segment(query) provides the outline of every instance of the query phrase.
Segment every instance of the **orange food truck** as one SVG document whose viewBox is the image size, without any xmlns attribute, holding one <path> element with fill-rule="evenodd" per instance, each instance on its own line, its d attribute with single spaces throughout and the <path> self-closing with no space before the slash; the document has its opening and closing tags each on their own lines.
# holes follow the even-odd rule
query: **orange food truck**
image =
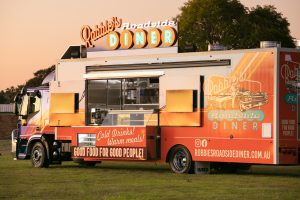
<svg viewBox="0 0 300 200">
<path fill-rule="evenodd" d="M 42 85 L 36 88 L 26 88 L 15 98 L 16 112 L 19 116 L 18 129 L 13 131 L 13 141 L 17 159 L 31 159 L 33 167 L 47 167 L 52 164 L 60 164 L 64 161 L 70 160 L 92 166 L 103 161 L 141 161 L 168 162 L 175 173 L 208 173 L 212 169 L 245 167 L 255 164 L 284 165 L 296 165 L 300 163 L 299 105 L 300 71 L 300 50 L 276 47 L 256 49 L 177 53 L 176 23 L 169 20 L 139 24 L 123 23 L 121 18 L 113 18 L 98 25 L 93 29 L 86 25 L 81 29 L 80 34 L 85 46 L 71 46 L 57 63 L 55 71 L 47 76 Z"/>
</svg>

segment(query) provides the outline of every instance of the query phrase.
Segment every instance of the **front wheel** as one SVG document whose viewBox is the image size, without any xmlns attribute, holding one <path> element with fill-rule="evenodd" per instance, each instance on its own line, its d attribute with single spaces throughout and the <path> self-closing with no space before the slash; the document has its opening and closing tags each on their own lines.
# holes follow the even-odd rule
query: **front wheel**
<svg viewBox="0 0 300 200">
<path fill-rule="evenodd" d="M 36 142 L 33 147 L 31 153 L 31 158 L 32 166 L 37 168 L 48 167 L 49 165 L 49 161 L 46 154 L 46 150 L 44 146 L 41 142 Z"/>
<path fill-rule="evenodd" d="M 178 173 L 187 173 L 191 171 L 192 167 L 192 160 L 191 156 L 189 152 L 185 147 L 180 145 L 173 148 L 170 155 L 169 163 L 171 168 L 173 172 Z"/>
</svg>

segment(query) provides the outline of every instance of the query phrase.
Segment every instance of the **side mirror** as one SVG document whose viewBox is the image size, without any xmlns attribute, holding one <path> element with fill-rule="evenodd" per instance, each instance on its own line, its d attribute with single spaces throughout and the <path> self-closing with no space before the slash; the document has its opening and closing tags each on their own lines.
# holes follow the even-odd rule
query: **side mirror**
<svg viewBox="0 0 300 200">
<path fill-rule="evenodd" d="M 15 115 L 19 116 L 19 107 L 17 102 L 15 100 L 15 113 L 14 111 Z"/>
<path fill-rule="evenodd" d="M 36 102 L 36 98 L 34 97 L 30 97 L 30 103 L 33 104 Z"/>
<path fill-rule="evenodd" d="M 35 90 L 34 92 L 34 96 L 37 96 L 39 98 L 43 97 L 42 96 L 40 91 L 39 90 Z"/>
<path fill-rule="evenodd" d="M 15 114 L 19 116 L 20 112 L 19 110 L 19 106 L 22 102 L 22 98 L 21 94 L 17 94 L 14 99 L 15 105 Z"/>
<path fill-rule="evenodd" d="M 22 87 L 21 94 L 22 96 L 26 95 L 27 91 L 28 90 L 24 87 L 23 89 Z"/>
</svg>

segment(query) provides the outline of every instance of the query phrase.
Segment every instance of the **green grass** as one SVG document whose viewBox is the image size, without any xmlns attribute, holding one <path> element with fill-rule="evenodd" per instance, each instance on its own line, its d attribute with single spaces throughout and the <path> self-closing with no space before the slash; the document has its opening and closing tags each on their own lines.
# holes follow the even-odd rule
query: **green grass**
<svg viewBox="0 0 300 200">
<path fill-rule="evenodd" d="M 93 168 L 89 168 L 79 167 L 78 164 L 71 162 L 65 162 L 63 165 L 51 166 L 47 169 L 36 169 L 31 167 L 30 161 L 14 161 L 11 156 L 10 151 L 9 141 L 0 141 L 0 171 L 0 199 L 111 199 L 203 199 L 207 200 L 212 199 L 273 199 L 300 199 L 300 166 L 279 167 L 267 166 L 254 166 L 250 172 L 235 174 L 213 174 L 209 175 L 175 174 L 170 171 L 168 165 L 162 164 L 127 162 L 104 162 Z"/>
</svg>

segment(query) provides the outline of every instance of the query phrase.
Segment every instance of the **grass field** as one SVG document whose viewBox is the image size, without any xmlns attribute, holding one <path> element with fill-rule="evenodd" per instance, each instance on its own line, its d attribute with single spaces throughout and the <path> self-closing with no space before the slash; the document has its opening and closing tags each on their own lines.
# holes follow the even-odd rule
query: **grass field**
<svg viewBox="0 0 300 200">
<path fill-rule="evenodd" d="M 228 174 L 212 174 L 208 175 L 176 174 L 172 173 L 167 165 L 149 163 L 115 162 L 105 162 L 93 168 L 83 168 L 72 162 L 66 162 L 61 165 L 55 166 L 51 166 L 47 169 L 36 169 L 31 167 L 30 161 L 14 161 L 10 154 L 10 141 L 0 141 L 0 177 L 0 199 L 203 199 L 207 200 L 212 199 L 275 199 L 292 199 L 290 200 L 300 199 L 300 166 L 281 167 L 265 166 L 254 166 L 248 173 Z"/>
</svg>

